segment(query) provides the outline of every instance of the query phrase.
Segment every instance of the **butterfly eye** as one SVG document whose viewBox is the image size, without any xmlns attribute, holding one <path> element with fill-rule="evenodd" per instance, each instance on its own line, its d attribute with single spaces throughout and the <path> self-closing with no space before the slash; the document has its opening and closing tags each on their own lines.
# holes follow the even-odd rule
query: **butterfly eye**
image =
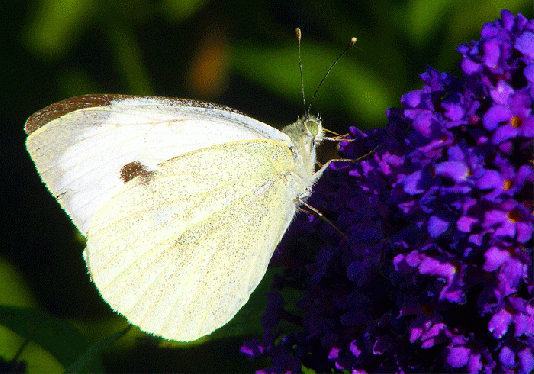
<svg viewBox="0 0 534 374">
<path fill-rule="evenodd" d="M 314 136 L 318 134 L 318 125 L 315 119 L 309 119 L 306 123 L 306 127 L 310 133 Z"/>
</svg>

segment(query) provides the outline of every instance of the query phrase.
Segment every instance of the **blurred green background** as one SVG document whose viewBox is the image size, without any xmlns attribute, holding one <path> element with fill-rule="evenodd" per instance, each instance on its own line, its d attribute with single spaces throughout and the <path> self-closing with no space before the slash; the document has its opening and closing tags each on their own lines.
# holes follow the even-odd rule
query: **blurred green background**
<svg viewBox="0 0 534 374">
<path fill-rule="evenodd" d="M 10 325 L 11 331 L 0 326 L 0 356 L 7 360 L 16 357 L 27 362 L 29 372 L 61 370 L 88 346 L 124 328 L 127 324 L 106 306 L 91 283 L 82 258 L 83 240 L 41 183 L 24 148 L 24 122 L 33 112 L 61 99 L 85 93 L 114 93 L 173 96 L 211 101 L 229 106 L 276 127 L 290 123 L 303 113 L 295 27 L 303 29 L 302 56 L 306 94 L 310 97 L 327 69 L 353 36 L 358 38 L 357 44 L 339 63 L 322 87 L 314 103 L 313 113 L 320 113 L 327 128 L 344 134 L 350 125 L 365 129 L 386 124 L 385 109 L 398 105 L 402 93 L 422 87 L 418 76 L 428 66 L 460 75 L 456 65 L 461 56 L 454 49 L 460 43 L 478 39 L 482 25 L 499 17 L 501 7 L 533 17 L 533 0 L 380 0 L 344 1 L 254 0 L 250 1 L 116 0 L 45 0 L 41 1 L 3 0 L 2 5 L 0 118 L 3 134 L 1 138 L 2 227 L 0 256 L 0 305 L 34 307 L 45 314 L 22 314 L 7 308 L 0 310 L 0 324 Z M 199 343 L 158 345 L 158 341 L 134 330 L 117 343 L 96 354 L 100 361 L 94 369 L 109 372 L 247 372 L 270 365 L 264 361 L 250 361 L 238 352 L 242 341 L 252 337 L 261 337 L 260 319 L 270 281 L 266 278 L 252 300 L 233 322 Z"/>
</svg>

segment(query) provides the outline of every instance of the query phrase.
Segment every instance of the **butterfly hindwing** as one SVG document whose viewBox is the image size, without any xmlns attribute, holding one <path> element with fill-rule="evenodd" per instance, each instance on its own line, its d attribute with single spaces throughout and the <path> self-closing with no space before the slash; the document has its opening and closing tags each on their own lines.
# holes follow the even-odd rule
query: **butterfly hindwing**
<svg viewBox="0 0 534 374">
<path fill-rule="evenodd" d="M 294 158 L 288 147 L 281 143 L 269 140 L 232 142 L 188 153 L 164 162 L 153 175 L 137 178 L 124 185 L 104 206 L 97 214 L 88 232 L 86 258 L 91 275 L 103 297 L 113 308 L 146 331 L 180 341 L 195 340 L 228 322 L 246 302 L 264 274 L 275 247 L 283 235 L 295 212 L 295 192 L 287 183 L 293 178 Z"/>
</svg>

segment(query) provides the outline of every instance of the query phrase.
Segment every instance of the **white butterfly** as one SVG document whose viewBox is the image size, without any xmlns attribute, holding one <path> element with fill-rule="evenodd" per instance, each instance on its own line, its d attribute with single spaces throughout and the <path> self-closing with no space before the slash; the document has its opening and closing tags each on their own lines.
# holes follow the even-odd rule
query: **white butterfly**
<svg viewBox="0 0 534 374">
<path fill-rule="evenodd" d="M 309 196 L 311 187 L 327 166 L 315 173 L 315 147 L 322 140 L 323 132 L 320 119 L 310 116 L 304 117 L 280 131 L 229 108 L 203 102 L 159 97 L 141 97 L 118 95 L 88 95 L 68 99 L 52 105 L 32 115 L 26 123 L 27 148 L 43 181 L 87 240 L 84 256 L 92 279 L 104 299 L 110 306 L 144 331 L 177 341 L 192 341 L 210 333 L 227 323 L 247 301 L 265 273 L 272 254 L 294 216 L 297 202 Z"/>
</svg>

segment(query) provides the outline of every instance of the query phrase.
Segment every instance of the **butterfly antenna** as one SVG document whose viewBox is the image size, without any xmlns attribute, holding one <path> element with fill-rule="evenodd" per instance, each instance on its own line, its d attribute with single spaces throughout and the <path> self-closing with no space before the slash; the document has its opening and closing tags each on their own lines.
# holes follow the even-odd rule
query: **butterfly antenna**
<svg viewBox="0 0 534 374">
<path fill-rule="evenodd" d="M 349 44 L 335 60 L 331 65 L 325 75 L 320 82 L 311 99 L 310 102 L 307 112 L 309 113 L 311 109 L 312 105 L 317 93 L 319 90 L 321 86 L 328 76 L 333 68 L 338 62 L 345 54 L 345 53 L 349 51 L 356 42 L 358 38 L 352 37 Z M 300 57 L 300 52 L 299 54 L 299 59 Z M 300 44 L 299 42 L 299 46 L 300 48 Z"/>
<path fill-rule="evenodd" d="M 298 44 L 298 56 L 300 72 L 301 86 L 302 96 L 303 100 L 303 104 L 304 112 L 306 109 L 306 102 L 304 86 L 303 79 L 303 67 L 301 59 L 301 40 L 302 34 L 300 28 L 296 28 L 295 30 L 297 38 Z"/>
</svg>

